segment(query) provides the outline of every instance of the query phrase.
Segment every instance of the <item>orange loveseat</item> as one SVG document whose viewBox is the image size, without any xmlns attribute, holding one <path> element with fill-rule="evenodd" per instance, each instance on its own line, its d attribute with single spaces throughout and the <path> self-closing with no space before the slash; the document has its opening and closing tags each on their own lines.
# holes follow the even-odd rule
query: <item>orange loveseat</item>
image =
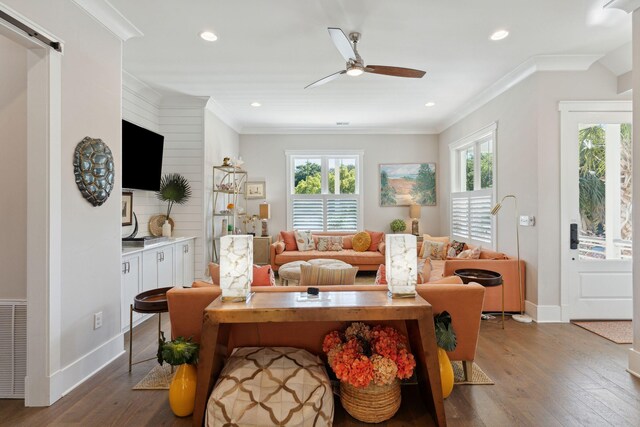
<svg viewBox="0 0 640 427">
<path fill-rule="evenodd" d="M 447 310 L 451 315 L 453 327 L 457 335 L 457 348 L 448 354 L 452 360 L 463 361 L 466 375 L 470 376 L 479 336 L 480 320 L 485 288 L 477 284 L 462 285 L 459 278 L 451 277 L 432 283 L 417 286 L 417 292 L 432 305 L 434 314 Z M 252 346 L 289 346 L 306 349 L 314 354 L 322 355 L 322 343 L 324 335 L 332 330 L 343 328 L 343 323 L 330 320 L 330 310 L 327 310 L 327 321 L 307 323 L 296 322 L 286 323 L 235 324 L 230 327 L 229 352 L 235 347 Z M 194 282 L 193 288 L 173 288 L 167 294 L 172 337 L 192 337 L 196 343 L 200 341 L 204 309 L 221 294 L 220 288 L 207 282 Z M 366 291 L 387 292 L 386 287 L 371 285 L 351 285 L 349 286 L 322 286 L 322 291 Z M 299 286 L 279 287 L 280 286 L 253 287 L 254 292 L 303 292 L 308 288 Z M 403 322 L 388 322 L 394 326 L 407 333 Z"/>
</svg>

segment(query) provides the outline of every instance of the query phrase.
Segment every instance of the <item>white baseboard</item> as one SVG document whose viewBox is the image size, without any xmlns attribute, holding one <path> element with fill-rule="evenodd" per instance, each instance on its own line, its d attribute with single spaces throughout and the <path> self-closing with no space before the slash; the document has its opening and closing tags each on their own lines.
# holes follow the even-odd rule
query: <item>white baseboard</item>
<svg viewBox="0 0 640 427">
<path fill-rule="evenodd" d="M 640 378 L 640 351 L 630 348 L 629 351 L 629 366 L 627 370 L 628 372 L 637 377 Z"/>
<path fill-rule="evenodd" d="M 61 370 L 62 378 L 62 392 L 57 398 L 63 397 L 124 353 L 124 341 L 122 332 L 117 335 Z"/>
<path fill-rule="evenodd" d="M 540 323 L 558 323 L 563 322 L 562 317 L 562 310 L 561 306 L 557 305 L 538 305 L 533 303 L 529 301 L 525 301 L 525 311 L 535 322 Z"/>
</svg>

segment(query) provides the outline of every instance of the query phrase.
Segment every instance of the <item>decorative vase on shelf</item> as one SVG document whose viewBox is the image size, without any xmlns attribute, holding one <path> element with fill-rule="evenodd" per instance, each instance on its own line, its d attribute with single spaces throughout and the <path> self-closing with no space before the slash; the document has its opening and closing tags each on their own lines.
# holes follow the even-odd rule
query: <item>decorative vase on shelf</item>
<svg viewBox="0 0 640 427">
<path fill-rule="evenodd" d="M 163 224 L 162 227 L 162 236 L 165 237 L 171 237 L 172 229 L 171 225 L 168 219 L 166 219 Z"/>
<path fill-rule="evenodd" d="M 169 388 L 169 401 L 171 409 L 176 416 L 183 417 L 191 415 L 194 409 L 196 388 L 197 373 L 195 365 L 185 363 L 178 366 L 177 370 Z"/>
</svg>

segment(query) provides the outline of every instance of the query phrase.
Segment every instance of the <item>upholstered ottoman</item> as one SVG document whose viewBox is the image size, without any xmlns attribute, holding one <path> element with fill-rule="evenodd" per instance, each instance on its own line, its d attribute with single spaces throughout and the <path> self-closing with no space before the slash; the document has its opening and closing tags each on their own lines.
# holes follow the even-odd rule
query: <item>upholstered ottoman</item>
<svg viewBox="0 0 640 427">
<path fill-rule="evenodd" d="M 336 285 L 354 285 L 358 268 L 340 260 L 326 259 L 308 260 L 310 265 L 300 267 L 301 271 L 299 283 L 300 286 L 313 286 Z"/>
<path fill-rule="evenodd" d="M 288 286 L 290 281 L 294 281 L 299 282 L 300 276 L 300 265 L 311 265 L 306 261 L 295 261 L 281 265 L 278 270 L 278 274 L 279 280 L 281 285 Z"/>
<path fill-rule="evenodd" d="M 330 383 L 323 364 L 319 358 L 304 350 L 288 347 L 242 347 L 236 349 L 226 363 L 208 401 L 206 416 L 206 425 L 210 427 L 235 425 L 246 427 L 269 426 L 331 426 L 333 422 L 334 408 L 334 400 Z"/>
</svg>

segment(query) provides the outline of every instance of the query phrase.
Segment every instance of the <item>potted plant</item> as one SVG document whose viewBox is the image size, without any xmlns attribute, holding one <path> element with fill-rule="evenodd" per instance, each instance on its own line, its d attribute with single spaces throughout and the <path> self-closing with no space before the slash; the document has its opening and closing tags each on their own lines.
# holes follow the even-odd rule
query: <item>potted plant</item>
<svg viewBox="0 0 640 427">
<path fill-rule="evenodd" d="M 435 331 L 436 339 L 438 347 L 438 358 L 440 369 L 443 398 L 447 398 L 452 391 L 454 383 L 454 375 L 452 365 L 446 352 L 453 351 L 457 346 L 456 336 L 452 326 L 451 315 L 446 311 L 444 311 L 434 317 Z"/>
<path fill-rule="evenodd" d="M 400 219 L 395 219 L 391 222 L 390 227 L 393 233 L 401 232 L 406 230 L 406 222 Z"/>
<path fill-rule="evenodd" d="M 156 194 L 157 198 L 168 203 L 167 212 L 162 229 L 162 235 L 170 238 L 172 228 L 170 215 L 173 204 L 184 204 L 191 198 L 191 189 L 189 181 L 183 176 L 177 173 L 172 173 L 170 174 L 165 174 L 161 179 L 159 191 Z"/>
<path fill-rule="evenodd" d="M 340 396 L 342 404 L 349 414 L 362 422 L 377 423 L 390 419 L 400 407 L 401 397 L 399 380 L 412 377 L 416 364 L 413 355 L 409 352 L 407 338 L 392 327 L 379 325 L 372 327 L 360 322 L 354 322 L 344 331 L 333 331 L 326 335 L 323 342 L 323 350 L 326 354 L 330 366 L 340 381 Z"/>
<path fill-rule="evenodd" d="M 199 345 L 191 341 L 191 338 L 187 339 L 180 337 L 170 341 L 166 341 L 162 332 L 157 355 L 158 361 L 161 365 L 165 362 L 173 366 L 179 366 L 171 383 L 169 391 L 169 400 L 171 409 L 176 416 L 184 417 L 192 414 L 194 409 L 196 388 L 197 373 L 195 366 L 198 360 Z"/>
</svg>

